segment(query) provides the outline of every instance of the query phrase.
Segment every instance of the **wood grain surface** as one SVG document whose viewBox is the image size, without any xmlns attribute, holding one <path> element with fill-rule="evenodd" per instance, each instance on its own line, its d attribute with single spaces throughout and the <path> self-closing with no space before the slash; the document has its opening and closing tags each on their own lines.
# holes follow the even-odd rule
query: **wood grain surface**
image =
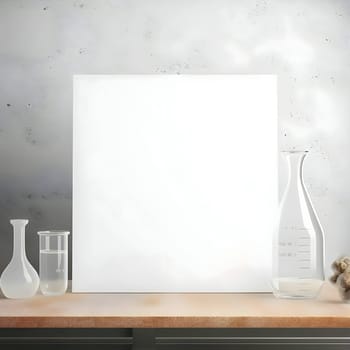
<svg viewBox="0 0 350 350">
<path fill-rule="evenodd" d="M 300 327 L 315 328 L 350 328 L 350 304 L 342 302 L 336 289 L 327 283 L 323 288 L 318 298 L 314 300 L 285 300 L 277 299 L 271 294 L 134 294 L 73 294 L 69 292 L 62 296 L 54 297 L 46 297 L 39 294 L 32 299 L 20 300 L 0 299 L 0 328 L 7 328 L 145 328 L 253 328 L 257 327 L 268 328 L 296 328 Z"/>
</svg>

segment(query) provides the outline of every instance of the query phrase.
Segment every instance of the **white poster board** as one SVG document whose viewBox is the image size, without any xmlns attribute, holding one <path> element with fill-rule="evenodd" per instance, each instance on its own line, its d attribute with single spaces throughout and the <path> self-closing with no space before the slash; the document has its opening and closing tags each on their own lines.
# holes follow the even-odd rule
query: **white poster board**
<svg viewBox="0 0 350 350">
<path fill-rule="evenodd" d="M 80 75 L 74 77 L 73 226 L 73 292 L 251 292 L 270 291 L 272 234 L 277 204 L 277 88 L 276 77 L 271 75 Z"/>
</svg>

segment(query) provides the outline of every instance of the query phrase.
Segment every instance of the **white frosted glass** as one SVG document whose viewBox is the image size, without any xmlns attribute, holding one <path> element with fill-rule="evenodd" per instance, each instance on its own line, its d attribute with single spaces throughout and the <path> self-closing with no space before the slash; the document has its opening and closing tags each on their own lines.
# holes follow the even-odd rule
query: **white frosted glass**
<svg viewBox="0 0 350 350">
<path fill-rule="evenodd" d="M 73 292 L 208 292 L 269 291 L 271 275 L 271 243 L 277 204 L 277 77 L 270 75 L 80 75 L 74 77 L 73 226 Z"/>
</svg>

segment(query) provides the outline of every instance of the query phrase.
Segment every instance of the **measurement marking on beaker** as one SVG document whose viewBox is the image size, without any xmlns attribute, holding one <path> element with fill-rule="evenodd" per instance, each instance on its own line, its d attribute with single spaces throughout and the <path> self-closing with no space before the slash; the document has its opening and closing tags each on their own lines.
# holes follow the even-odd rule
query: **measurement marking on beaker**
<svg viewBox="0 0 350 350">
<path fill-rule="evenodd" d="M 304 262 L 311 261 L 311 259 L 299 259 L 296 261 L 300 262 Z"/>
<path fill-rule="evenodd" d="M 299 269 L 308 269 L 311 267 L 307 266 L 300 266 Z"/>
<path fill-rule="evenodd" d="M 288 226 L 283 226 L 285 227 L 281 227 L 281 229 L 286 230 L 304 231 L 307 231 L 311 229 L 309 228 L 304 227 Z"/>
<path fill-rule="evenodd" d="M 310 245 L 308 244 L 297 244 L 297 246 L 302 247 L 307 247 Z"/>
<path fill-rule="evenodd" d="M 297 238 L 300 239 L 304 240 L 308 239 L 309 241 L 310 237 L 305 236 L 307 237 L 302 236 Z"/>
</svg>

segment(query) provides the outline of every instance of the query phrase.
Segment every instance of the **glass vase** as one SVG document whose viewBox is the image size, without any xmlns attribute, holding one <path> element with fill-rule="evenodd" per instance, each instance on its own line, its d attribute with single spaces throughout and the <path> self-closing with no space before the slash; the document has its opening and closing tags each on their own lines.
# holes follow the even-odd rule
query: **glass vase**
<svg viewBox="0 0 350 350">
<path fill-rule="evenodd" d="M 324 281 L 324 236 L 323 231 L 316 213 L 311 201 L 303 180 L 303 166 L 307 151 L 291 151 L 289 152 L 282 152 L 286 157 L 288 165 L 288 183 L 281 202 L 278 223 L 274 238 L 273 247 L 273 278 L 272 282 L 273 292 L 276 297 L 285 298 L 312 298 L 316 297 L 320 290 Z"/>
<path fill-rule="evenodd" d="M 9 220 L 13 227 L 14 242 L 13 247 L 13 255 L 10 262 L 1 275 L 0 285 L 3 293 L 7 298 L 18 299 L 31 297 L 35 295 L 39 286 L 39 278 L 37 273 L 28 260 L 25 251 L 25 227 L 29 221 L 27 220 L 16 219 L 18 220 Z"/>
</svg>

